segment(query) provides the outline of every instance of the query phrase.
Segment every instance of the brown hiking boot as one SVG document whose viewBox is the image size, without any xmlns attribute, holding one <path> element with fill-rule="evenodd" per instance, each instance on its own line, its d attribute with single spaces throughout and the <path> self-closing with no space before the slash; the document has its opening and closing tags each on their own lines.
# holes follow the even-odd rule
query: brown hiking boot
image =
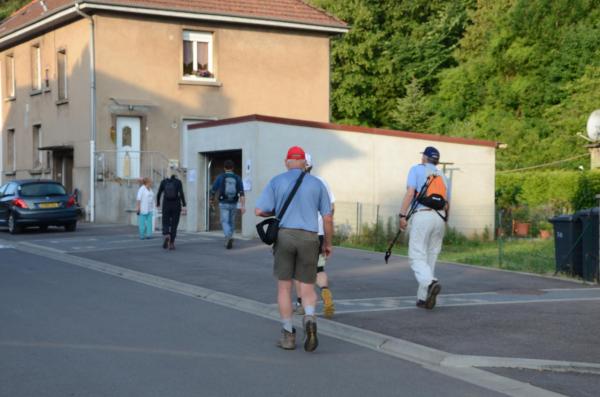
<svg viewBox="0 0 600 397">
<path fill-rule="evenodd" d="M 335 312 L 335 305 L 334 305 L 332 296 L 331 291 L 327 288 L 323 288 L 321 291 L 321 296 L 323 303 L 323 315 L 327 318 L 332 318 Z"/>
<path fill-rule="evenodd" d="M 304 350 L 307 352 L 312 352 L 316 349 L 318 345 L 317 328 L 316 318 L 313 316 L 305 316 L 303 320 L 304 332 L 305 332 L 304 339 Z"/>
<path fill-rule="evenodd" d="M 277 346 L 283 349 L 288 350 L 294 350 L 296 346 L 295 340 L 296 334 L 296 330 L 297 329 L 293 328 L 293 332 L 289 332 L 284 329 L 282 329 L 281 334 L 282 334 L 277 344 Z"/>
<path fill-rule="evenodd" d="M 439 281 L 434 280 L 429 286 L 428 288 L 428 292 L 427 297 L 425 303 L 425 308 L 429 310 L 433 309 L 435 307 L 436 303 L 437 295 L 440 293 L 441 289 L 441 285 L 437 282 Z"/>
</svg>

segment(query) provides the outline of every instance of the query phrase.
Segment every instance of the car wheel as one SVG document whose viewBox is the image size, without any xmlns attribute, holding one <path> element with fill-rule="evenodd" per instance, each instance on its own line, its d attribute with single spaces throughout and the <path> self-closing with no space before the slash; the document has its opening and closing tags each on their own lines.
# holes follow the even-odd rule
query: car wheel
<svg viewBox="0 0 600 397">
<path fill-rule="evenodd" d="M 47 232 L 48 228 L 48 225 L 40 225 L 39 228 L 40 232 Z"/>
<path fill-rule="evenodd" d="M 68 232 L 72 232 L 76 230 L 76 225 L 78 224 L 75 222 L 70 223 L 65 225 L 65 230 Z"/>
<path fill-rule="evenodd" d="M 9 215 L 8 222 L 8 229 L 10 234 L 16 234 L 21 232 L 22 228 L 22 227 L 17 224 L 15 219 L 12 213 Z"/>
</svg>

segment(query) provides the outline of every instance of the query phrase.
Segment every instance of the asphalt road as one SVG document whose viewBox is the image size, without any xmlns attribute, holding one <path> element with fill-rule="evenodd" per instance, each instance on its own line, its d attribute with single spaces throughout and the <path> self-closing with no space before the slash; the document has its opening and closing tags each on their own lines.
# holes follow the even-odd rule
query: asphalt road
<svg viewBox="0 0 600 397">
<path fill-rule="evenodd" d="M 363 396 L 494 396 L 498 394 L 425 369 L 418 365 L 397 359 L 348 343 L 322 336 L 320 348 L 312 355 L 300 349 L 289 353 L 274 347 L 279 325 L 275 322 L 198 300 L 5 247 L 0 250 L 0 396 L 12 397 L 43 396 Z"/>
<path fill-rule="evenodd" d="M 414 308 L 416 284 L 406 257 L 394 256 L 386 266 L 382 254 L 337 248 L 328 268 L 337 311 L 332 323 L 320 320 L 321 344 L 316 354 L 282 351 L 274 347 L 278 332 L 271 253 L 267 247 L 255 241 L 236 240 L 234 250 L 224 250 L 221 235 L 180 233 L 176 251 L 162 251 L 160 237 L 140 242 L 133 227 L 84 225 L 74 234 L 51 228 L 47 234 L 31 230 L 16 236 L 0 231 L 0 397 L 7 396 L 220 395 L 335 395 L 428 396 L 432 395 L 488 396 L 500 391 L 510 396 L 559 395 L 588 397 L 600 390 L 600 349 L 596 349 L 600 322 L 600 287 L 563 280 L 440 262 L 435 270 L 444 287 L 434 312 Z"/>
</svg>

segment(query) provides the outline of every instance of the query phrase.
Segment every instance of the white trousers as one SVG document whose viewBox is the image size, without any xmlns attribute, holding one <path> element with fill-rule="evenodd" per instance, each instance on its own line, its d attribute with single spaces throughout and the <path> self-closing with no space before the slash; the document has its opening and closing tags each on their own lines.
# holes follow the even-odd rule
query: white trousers
<svg viewBox="0 0 600 397">
<path fill-rule="evenodd" d="M 445 229 L 445 223 L 439 215 L 434 211 L 418 211 L 412 216 L 409 234 L 409 250 L 408 252 L 411 266 L 418 284 L 417 299 L 425 301 L 427 297 L 428 287 L 435 278 L 435 264 L 438 256 L 441 250 Z"/>
</svg>

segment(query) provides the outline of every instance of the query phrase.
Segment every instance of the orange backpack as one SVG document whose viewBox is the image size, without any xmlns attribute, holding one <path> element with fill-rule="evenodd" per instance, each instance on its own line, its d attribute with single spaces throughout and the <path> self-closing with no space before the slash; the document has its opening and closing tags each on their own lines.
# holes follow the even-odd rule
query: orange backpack
<svg viewBox="0 0 600 397">
<path fill-rule="evenodd" d="M 417 202 L 437 211 L 445 209 L 447 204 L 447 188 L 442 176 L 437 174 L 432 174 L 428 176 L 426 181 L 416 198 Z"/>
</svg>

